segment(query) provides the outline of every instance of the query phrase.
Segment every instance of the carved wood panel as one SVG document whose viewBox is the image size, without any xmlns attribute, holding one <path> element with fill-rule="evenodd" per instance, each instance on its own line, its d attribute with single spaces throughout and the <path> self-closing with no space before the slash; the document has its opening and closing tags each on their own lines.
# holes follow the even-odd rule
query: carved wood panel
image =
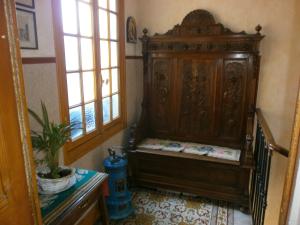
<svg viewBox="0 0 300 225">
<path fill-rule="evenodd" d="M 174 80 L 171 78 L 172 74 L 172 63 L 170 59 L 166 58 L 156 58 L 158 59 L 153 59 L 152 64 L 152 83 L 150 105 L 150 111 L 151 121 L 150 126 L 153 133 L 158 134 L 165 134 L 170 132 L 171 128 L 171 122 L 170 113 L 172 104 L 171 93 L 171 80 Z"/>
<path fill-rule="evenodd" d="M 246 95 L 247 67 L 247 60 L 225 60 L 224 63 L 222 82 L 221 95 L 221 108 L 220 131 L 220 136 L 224 138 L 228 139 L 241 140 L 244 113 L 246 101 L 245 100 Z"/>
<path fill-rule="evenodd" d="M 216 60 L 200 60 L 184 59 L 180 61 L 180 67 L 179 71 L 181 90 L 181 98 L 179 112 L 179 124 L 178 131 L 181 135 L 198 138 L 211 136 L 214 123 L 214 111 L 213 113 L 215 95 L 214 90 L 214 82 L 216 74 Z"/>
</svg>

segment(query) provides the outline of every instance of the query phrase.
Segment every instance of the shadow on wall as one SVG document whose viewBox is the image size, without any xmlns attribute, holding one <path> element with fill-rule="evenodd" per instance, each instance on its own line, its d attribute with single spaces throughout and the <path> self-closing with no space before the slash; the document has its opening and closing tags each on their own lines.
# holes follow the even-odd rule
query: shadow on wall
<svg viewBox="0 0 300 225">
<path fill-rule="evenodd" d="M 284 94 L 284 104 L 282 108 L 282 114 L 286 117 L 290 117 L 293 112 L 292 116 L 294 116 L 296 104 L 296 100 L 298 92 L 300 73 L 300 65 L 299 61 L 300 57 L 300 46 L 299 42 L 300 38 L 300 25 L 299 21 L 300 15 L 300 0 L 295 0 L 294 6 L 295 12 L 293 20 L 292 41 L 291 39 L 289 50 L 288 69 L 286 81 L 285 87 L 286 86 L 285 90 L 288 90 Z M 283 131 L 279 138 L 280 140 L 285 138 Z M 292 130 L 294 121 L 292 119 L 290 126 Z M 287 109 L 291 109 L 293 111 L 285 110 Z M 292 89 L 292 93 L 288 92 Z M 290 144 L 290 140 L 286 140 L 289 142 Z M 286 119 L 282 121 L 287 121 Z"/>
</svg>

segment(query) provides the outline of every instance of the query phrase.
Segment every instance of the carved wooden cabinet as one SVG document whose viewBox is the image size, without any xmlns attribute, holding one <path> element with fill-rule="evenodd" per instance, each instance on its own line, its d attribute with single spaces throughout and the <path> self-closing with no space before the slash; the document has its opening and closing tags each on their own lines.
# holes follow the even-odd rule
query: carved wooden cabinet
<svg viewBox="0 0 300 225">
<path fill-rule="evenodd" d="M 248 100 L 251 90 L 248 84 L 251 84 L 251 76 L 250 72 L 252 56 L 245 54 L 240 54 L 237 56 L 232 56 L 225 54 L 213 56 L 209 55 L 203 56 L 199 53 L 189 57 L 184 55 L 173 58 L 165 53 L 157 57 L 153 57 L 150 62 L 150 67 L 151 83 L 149 93 L 149 122 L 150 128 L 149 132 L 154 136 L 165 138 L 172 138 L 178 140 L 198 142 L 213 144 L 223 145 L 239 149 L 245 137 L 245 128 L 249 111 L 247 107 Z"/>
<path fill-rule="evenodd" d="M 248 206 L 248 188 L 250 172 L 253 164 L 252 157 L 252 138 L 254 111 L 256 102 L 256 98 L 260 57 L 259 52 L 259 43 L 263 37 L 260 33 L 261 27 L 257 25 L 255 34 L 248 34 L 244 32 L 236 33 L 216 22 L 211 14 L 204 10 L 195 10 L 187 15 L 181 24 L 176 26 L 164 34 L 159 34 L 149 37 L 146 29 L 141 40 L 143 44 L 144 78 L 144 95 L 142 115 L 139 123 L 136 128 L 132 130 L 129 149 L 129 166 L 132 180 L 138 184 L 155 187 L 159 186 L 178 190 L 191 192 L 215 198 L 231 201 L 246 207 Z M 235 163 L 188 156 L 183 153 L 176 154 L 139 150 L 136 145 L 145 137 L 167 139 L 228 147 L 241 150 L 240 162 Z"/>
</svg>

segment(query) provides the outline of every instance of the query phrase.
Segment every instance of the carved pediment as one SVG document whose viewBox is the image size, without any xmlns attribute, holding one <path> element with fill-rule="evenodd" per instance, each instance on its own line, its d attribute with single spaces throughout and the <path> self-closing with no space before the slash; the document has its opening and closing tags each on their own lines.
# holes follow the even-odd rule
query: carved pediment
<svg viewBox="0 0 300 225">
<path fill-rule="evenodd" d="M 174 28 L 170 30 L 166 33 L 164 35 L 182 36 L 205 35 L 212 35 L 233 34 L 246 34 L 245 31 L 240 31 L 242 32 L 236 33 L 232 32 L 229 28 L 225 28 L 221 23 L 216 23 L 216 22 L 212 14 L 205 10 L 199 9 L 191 12 L 187 15 L 185 17 L 180 25 L 179 24 L 174 26 Z M 155 36 L 159 36 L 161 34 L 155 34 Z M 260 27 L 258 31 L 258 34 L 261 29 Z"/>
<path fill-rule="evenodd" d="M 148 29 L 143 30 L 144 35 L 140 39 L 143 44 L 143 53 L 149 51 L 180 52 L 223 52 L 227 51 L 254 52 L 258 52 L 259 42 L 264 36 L 260 34 L 261 26 L 259 25 L 255 28 L 256 32 L 255 34 L 248 34 L 244 31 L 236 33 L 225 27 L 220 23 L 217 24 L 212 14 L 205 10 L 199 9 L 193 11 L 186 15 L 181 24 L 176 26 L 164 34 L 156 34 L 150 38 L 148 35 Z"/>
</svg>

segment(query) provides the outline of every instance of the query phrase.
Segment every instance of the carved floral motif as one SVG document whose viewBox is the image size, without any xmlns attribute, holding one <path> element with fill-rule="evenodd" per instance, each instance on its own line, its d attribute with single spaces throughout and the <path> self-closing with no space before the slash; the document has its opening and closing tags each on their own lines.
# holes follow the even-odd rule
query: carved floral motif
<svg viewBox="0 0 300 225">
<path fill-rule="evenodd" d="M 211 80 L 213 76 L 212 64 L 206 61 L 200 62 L 198 61 L 193 63 L 193 60 L 184 60 L 183 63 L 182 74 L 183 78 L 182 83 L 182 95 L 180 115 L 180 130 L 183 132 L 187 132 L 190 134 L 194 134 L 205 133 L 209 132 L 211 123 L 211 117 L 210 108 L 211 104 L 210 99 L 212 98 L 211 93 Z"/>
<path fill-rule="evenodd" d="M 221 131 L 222 134 L 231 137 L 237 137 L 241 124 L 241 115 L 243 107 L 244 85 L 244 81 L 246 77 L 246 70 L 245 65 L 241 62 L 229 62 L 225 67 L 223 82 L 224 82 L 223 87 L 222 108 Z"/>
<path fill-rule="evenodd" d="M 160 129 L 167 128 L 168 126 L 168 116 L 169 104 L 170 98 L 169 100 L 170 84 L 170 68 L 169 63 L 170 63 L 168 59 L 157 59 L 159 60 L 154 60 L 153 65 L 153 86 L 152 91 L 154 98 L 153 97 L 152 102 L 154 109 L 153 113 L 154 119 L 154 124 L 153 125 L 157 128 L 162 128 Z"/>
</svg>

